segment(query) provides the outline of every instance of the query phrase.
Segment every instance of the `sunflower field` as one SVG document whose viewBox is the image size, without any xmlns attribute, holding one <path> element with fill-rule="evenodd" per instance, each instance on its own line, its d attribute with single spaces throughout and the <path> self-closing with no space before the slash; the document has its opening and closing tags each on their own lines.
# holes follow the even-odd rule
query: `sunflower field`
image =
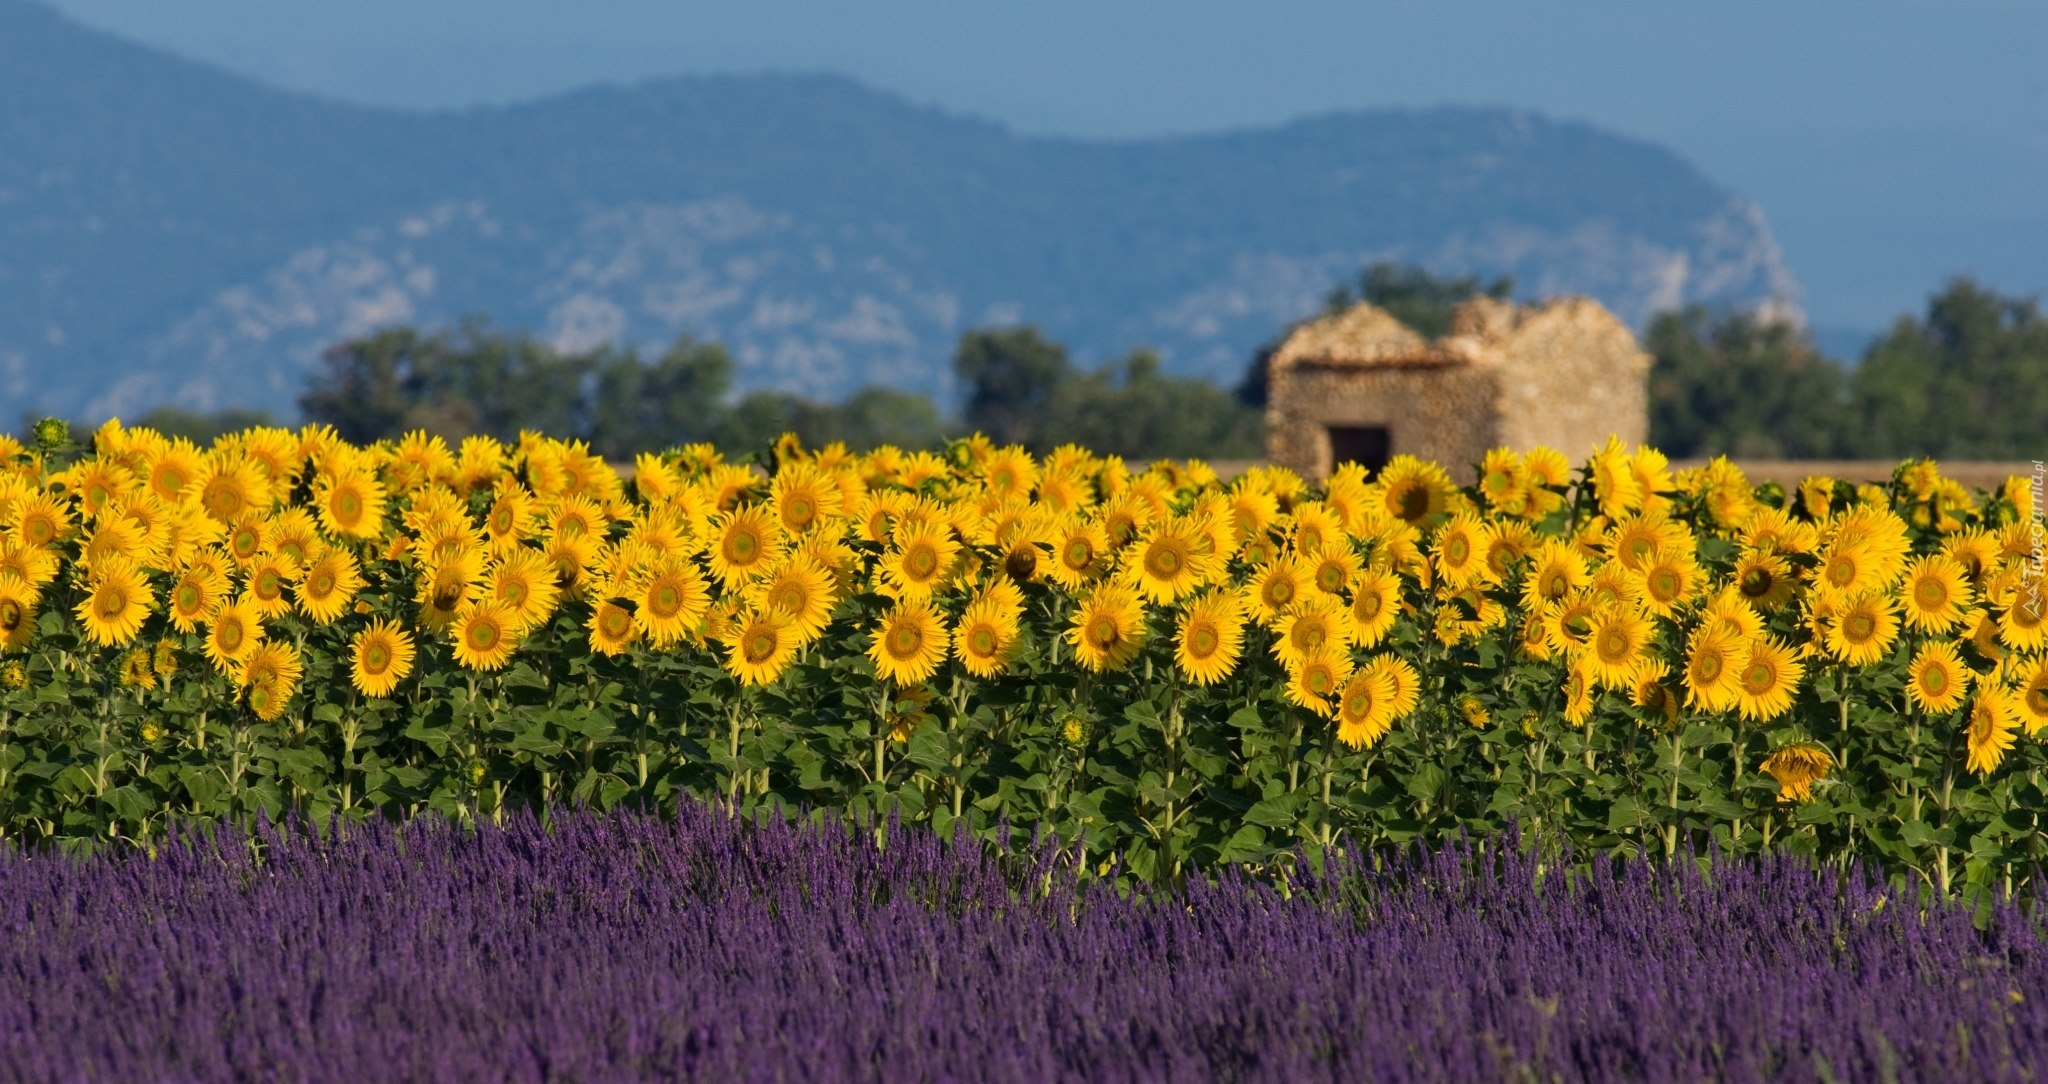
<svg viewBox="0 0 2048 1084">
<path fill-rule="evenodd" d="M 1162 882 L 1226 864 L 1279 872 L 1338 843 L 1366 848 L 1519 829 L 1589 854 L 1787 851 L 1871 864 L 1928 889 L 2028 887 L 2044 855 L 2048 651 L 2036 495 L 2018 476 L 1994 492 L 1965 489 L 1928 461 L 1906 461 L 1883 486 L 1820 478 L 1756 484 L 1725 460 L 1678 472 L 1656 450 L 1609 444 L 1579 466 L 1552 449 L 1491 452 L 1464 487 L 1437 465 L 1399 456 L 1375 476 L 1349 465 L 1320 485 L 1265 467 L 1224 483 L 1200 461 L 1135 465 L 1067 446 L 1040 457 L 974 437 L 936 454 L 779 444 L 757 465 L 697 445 L 638 456 L 627 479 L 583 446 L 534 435 L 349 445 L 329 430 L 248 429 L 204 447 L 110 421 L 79 448 L 58 423 L 0 444 L 0 838 L 22 844 L 152 846 L 175 820 L 442 815 L 470 823 L 567 805 L 664 807 L 684 799 L 926 824 L 1013 845 L 1050 835 L 1105 875 Z"/>
</svg>

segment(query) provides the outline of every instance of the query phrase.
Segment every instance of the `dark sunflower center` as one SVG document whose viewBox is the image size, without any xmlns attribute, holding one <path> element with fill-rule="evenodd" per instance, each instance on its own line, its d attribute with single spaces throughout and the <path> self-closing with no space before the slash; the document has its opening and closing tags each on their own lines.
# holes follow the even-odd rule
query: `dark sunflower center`
<svg viewBox="0 0 2048 1084">
<path fill-rule="evenodd" d="M 974 628 L 968 639 L 971 654 L 983 657 L 993 656 L 997 652 L 998 640 L 995 630 L 984 626 Z"/>
<path fill-rule="evenodd" d="M 1327 593 L 1335 593 L 1342 588 L 1344 581 L 1344 573 L 1341 567 L 1331 564 L 1325 564 L 1318 569 L 1317 580 L 1319 588 Z"/>
<path fill-rule="evenodd" d="M 1403 519 L 1412 521 L 1424 515 L 1428 509 L 1428 494 L 1421 486 L 1412 484 L 1404 487 L 1395 494 L 1390 503 L 1397 509 L 1397 514 Z"/>
<path fill-rule="evenodd" d="M 1084 569 L 1092 562 L 1094 554 L 1091 544 L 1083 539 L 1075 539 L 1068 542 L 1062 550 L 1062 562 L 1068 568 L 1074 570 Z"/>
<path fill-rule="evenodd" d="M 1164 579 L 1171 579 L 1177 576 L 1185 565 L 1184 556 L 1175 544 L 1156 545 L 1148 554 L 1145 564 L 1147 571 L 1157 578 Z"/>
<path fill-rule="evenodd" d="M 362 515 L 363 505 L 361 497 L 352 490 L 345 490 L 336 496 L 335 510 L 339 519 L 346 523 L 352 523 Z"/>
<path fill-rule="evenodd" d="M 1107 649 L 1119 643 L 1122 637 L 1118 624 L 1111 618 L 1105 616 L 1097 618 L 1090 623 L 1087 630 L 1087 638 L 1090 643 L 1099 648 Z"/>
<path fill-rule="evenodd" d="M 1845 554 L 1839 554 L 1829 560 L 1826 574 L 1830 583 L 1837 587 L 1845 587 L 1856 580 L 1857 572 L 1854 558 Z"/>
<path fill-rule="evenodd" d="M 1220 645 L 1220 638 L 1216 629 L 1203 625 L 1192 630 L 1188 641 L 1191 655 L 1200 658 L 1206 658 L 1216 653 Z"/>
<path fill-rule="evenodd" d="M 492 649 L 498 644 L 501 633 L 495 621 L 486 619 L 475 622 L 469 629 L 467 637 L 469 644 L 474 650 L 485 651 Z"/>
<path fill-rule="evenodd" d="M 1921 683 L 1924 691 L 1934 697 L 1939 697 L 1946 692 L 1950 684 L 1948 675 L 1945 669 L 1939 666 L 1930 667 L 1923 672 Z"/>
<path fill-rule="evenodd" d="M 728 561 L 737 564 L 747 564 L 753 561 L 759 550 L 759 540 L 749 531 L 737 531 L 728 536 L 725 546 L 725 556 Z"/>
<path fill-rule="evenodd" d="M 127 596 L 124 590 L 117 586 L 109 585 L 103 587 L 97 595 L 95 609 L 98 615 L 105 619 L 112 619 L 122 614 L 127 607 Z"/>
<path fill-rule="evenodd" d="M 664 583 L 656 587 L 649 597 L 649 607 L 658 618 L 666 619 L 675 616 L 682 607 L 681 593 L 675 585 Z"/>
<path fill-rule="evenodd" d="M 764 663 L 774 655 L 778 644 L 778 638 L 772 631 L 762 630 L 754 633 L 747 638 L 744 645 L 744 655 L 749 663 L 757 665 Z"/>
<path fill-rule="evenodd" d="M 914 578 L 920 580 L 927 579 L 935 575 L 938 569 L 939 558 L 935 549 L 927 545 L 918 545 L 904 556 L 904 568 Z"/>
<path fill-rule="evenodd" d="M 1742 678 L 1745 690 L 1753 694 L 1761 693 L 1769 689 L 1773 683 L 1775 675 L 1774 669 L 1766 664 L 1759 662 L 1752 665 L 1745 670 Z"/>
<path fill-rule="evenodd" d="M 392 655 L 388 648 L 380 643 L 373 643 L 366 646 L 363 657 L 365 671 L 373 675 L 382 674 L 389 666 L 392 660 Z"/>
<path fill-rule="evenodd" d="M 1383 606 L 1382 600 L 1378 594 L 1367 594 L 1360 597 L 1355 609 L 1356 615 L 1361 619 L 1368 622 L 1377 617 Z"/>
<path fill-rule="evenodd" d="M 923 636 L 917 628 L 906 624 L 899 624 L 890 630 L 887 647 L 892 657 L 902 660 L 911 658 L 922 648 Z"/>
<path fill-rule="evenodd" d="M 1030 545 L 1011 550 L 1006 556 L 1004 566 L 1006 574 L 1017 580 L 1028 580 L 1036 571 L 1038 556 L 1036 549 Z"/>
<path fill-rule="evenodd" d="M 1853 643 L 1864 643 L 1873 638 L 1876 630 L 1876 620 L 1869 615 L 1861 613 L 1851 614 L 1845 621 L 1843 628 L 1846 637 Z"/>
<path fill-rule="evenodd" d="M 600 628 L 604 635 L 613 639 L 621 639 L 631 631 L 631 616 L 619 607 L 612 607 L 603 611 L 600 621 Z"/>
</svg>

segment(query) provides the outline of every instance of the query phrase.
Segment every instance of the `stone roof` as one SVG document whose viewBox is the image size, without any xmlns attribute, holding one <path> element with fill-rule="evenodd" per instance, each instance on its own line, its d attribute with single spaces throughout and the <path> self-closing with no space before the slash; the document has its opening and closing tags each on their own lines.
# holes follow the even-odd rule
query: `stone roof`
<svg viewBox="0 0 2048 1084">
<path fill-rule="evenodd" d="M 1581 297 L 1558 298 L 1538 305 L 1525 306 L 1481 296 L 1463 303 L 1453 312 L 1449 334 L 1430 343 L 1378 307 L 1362 302 L 1341 313 L 1318 319 L 1296 328 L 1275 352 L 1270 365 L 1274 373 L 1301 366 L 1321 368 L 1437 368 L 1459 365 L 1502 365 L 1531 352 L 1526 348 L 1539 340 L 1547 345 L 1570 340 L 1586 341 L 1619 334 L 1634 339 L 1628 328 L 1597 302 Z M 1648 357 L 1643 355 L 1641 368 L 1647 369 Z"/>
</svg>

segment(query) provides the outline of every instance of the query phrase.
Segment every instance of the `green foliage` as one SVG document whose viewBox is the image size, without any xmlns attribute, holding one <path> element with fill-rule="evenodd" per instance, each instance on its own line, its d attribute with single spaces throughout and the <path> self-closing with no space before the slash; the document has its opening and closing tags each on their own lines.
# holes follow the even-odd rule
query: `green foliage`
<svg viewBox="0 0 2048 1084">
<path fill-rule="evenodd" d="M 1924 319 L 1901 318 L 1870 350 L 1855 374 L 1855 410 L 1862 454 L 1979 459 L 2027 459 L 2041 456 L 2048 427 L 2048 321 L 2035 298 L 2008 298 L 1961 277 L 1930 298 Z"/>
<path fill-rule="evenodd" d="M 1675 458 L 1703 458 L 1719 455 L 1765 459 L 1827 458 L 1839 454 L 1854 437 L 1848 409 L 1848 376 L 1839 364 L 1817 353 L 1803 329 L 1743 312 L 1714 312 L 1701 305 L 1654 317 L 1642 344 L 1654 360 L 1649 380 L 1650 442 Z"/>
<path fill-rule="evenodd" d="M 1852 369 L 1819 354 L 1803 330 L 1738 312 L 1713 313 L 1697 307 L 1656 317 L 1645 335 L 1644 348 L 1655 357 L 1651 380 L 1651 442 L 1674 457 L 1832 458 L 1893 459 L 1928 456 L 1950 459 L 2027 459 L 2038 455 L 2048 416 L 2048 322 L 2036 300 L 2008 298 L 1960 277 L 1929 299 L 1924 317 L 1901 316 Z"/>
</svg>

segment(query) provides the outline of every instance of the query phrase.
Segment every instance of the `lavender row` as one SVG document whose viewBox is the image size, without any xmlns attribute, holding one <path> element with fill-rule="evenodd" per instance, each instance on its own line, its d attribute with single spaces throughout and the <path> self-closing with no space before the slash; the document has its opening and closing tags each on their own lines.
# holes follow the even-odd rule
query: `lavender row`
<svg viewBox="0 0 2048 1084">
<path fill-rule="evenodd" d="M 28 1080 L 593 1080 L 664 1078 L 723 1080 L 1681 1080 L 2036 1079 L 2048 1060 L 2048 951 L 2032 918 L 2000 909 L 1981 932 L 1960 909 L 1915 913 L 1872 881 L 1817 873 L 1794 859 L 1728 861 L 1711 870 L 1595 867 L 1569 882 L 1510 852 L 1479 863 L 1463 849 L 1303 876 L 1290 896 L 1232 877 L 1175 894 L 1125 899 L 1095 880 L 1077 885 L 1048 854 L 1025 860 L 917 831 L 850 835 L 839 828 L 743 822 L 687 805 L 672 817 L 573 814 L 469 831 L 434 821 L 356 824 L 332 840 L 304 830 L 175 839 L 155 859 L 105 852 L 84 859 L 0 852 L 0 1078 Z"/>
</svg>

